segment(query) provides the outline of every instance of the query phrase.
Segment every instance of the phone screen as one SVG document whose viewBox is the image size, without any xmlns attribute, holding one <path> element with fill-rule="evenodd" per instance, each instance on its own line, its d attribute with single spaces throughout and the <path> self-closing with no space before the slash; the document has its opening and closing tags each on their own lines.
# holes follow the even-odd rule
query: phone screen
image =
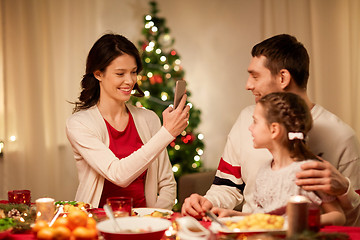
<svg viewBox="0 0 360 240">
<path fill-rule="evenodd" d="M 178 105 L 181 99 L 185 93 L 186 89 L 186 81 L 184 80 L 178 80 L 176 83 L 174 99 L 174 107 L 175 109 Z"/>
</svg>

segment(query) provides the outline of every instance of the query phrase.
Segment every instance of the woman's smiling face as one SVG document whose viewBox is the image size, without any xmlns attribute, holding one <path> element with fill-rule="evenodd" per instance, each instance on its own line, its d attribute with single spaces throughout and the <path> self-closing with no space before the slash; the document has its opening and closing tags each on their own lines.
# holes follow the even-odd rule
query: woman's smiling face
<svg viewBox="0 0 360 240">
<path fill-rule="evenodd" d="M 118 102 L 125 102 L 129 100 L 131 95 L 131 92 L 137 80 L 137 66 L 135 58 L 132 56 L 127 54 L 123 54 L 114 59 L 107 67 L 104 72 L 100 72 L 97 77 L 99 81 L 100 87 L 100 101 L 104 101 L 112 100 Z"/>
</svg>

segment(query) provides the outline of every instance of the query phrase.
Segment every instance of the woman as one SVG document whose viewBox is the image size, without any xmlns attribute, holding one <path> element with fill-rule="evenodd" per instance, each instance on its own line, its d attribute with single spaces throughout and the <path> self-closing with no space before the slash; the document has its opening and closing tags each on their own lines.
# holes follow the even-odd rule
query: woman
<svg viewBox="0 0 360 240">
<path fill-rule="evenodd" d="M 112 34 L 106 34 L 96 41 L 88 54 L 86 66 L 86 73 L 81 81 L 82 91 L 79 97 L 79 101 L 75 103 L 74 113 L 67 121 L 66 126 L 67 136 L 73 148 L 79 177 L 79 184 L 75 200 L 91 203 L 93 207 L 102 206 L 106 203 L 106 198 L 114 196 L 129 196 L 133 198 L 133 207 L 151 207 L 171 209 L 175 202 L 176 194 L 176 184 L 166 150 L 167 145 L 186 128 L 189 115 L 189 106 L 186 106 L 186 95 L 184 95 L 179 106 L 175 109 L 169 107 L 163 111 L 163 127 L 155 113 L 149 110 L 139 108 L 127 103 L 134 89 L 137 96 L 144 96 L 137 83 L 137 75 L 142 69 L 141 60 L 137 49 L 132 42 L 120 35 Z"/>
</svg>

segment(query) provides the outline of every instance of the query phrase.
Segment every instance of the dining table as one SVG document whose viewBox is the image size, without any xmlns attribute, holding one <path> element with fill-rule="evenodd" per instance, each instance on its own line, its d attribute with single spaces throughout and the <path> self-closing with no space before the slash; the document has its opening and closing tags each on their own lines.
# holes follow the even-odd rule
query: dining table
<svg viewBox="0 0 360 240">
<path fill-rule="evenodd" d="M 347 236 L 349 240 L 359 240 L 360 238 L 360 227 L 346 226 L 327 226 L 320 228 L 320 233 L 326 233 L 333 234 L 338 233 L 342 235 L 340 236 Z M 19 233 L 11 233 L 7 235 L 6 240 L 36 240 L 36 236 L 30 231 L 25 231 L 27 232 Z M 174 221 L 178 218 L 184 217 L 178 212 L 174 212 L 169 219 L 169 220 Z M 97 209 L 93 209 L 92 212 L 96 212 L 100 218 L 104 217 L 105 215 L 103 209 L 99 208 Z M 209 229 L 211 225 L 211 221 L 209 220 L 202 220 L 198 221 L 206 228 Z M 162 239 L 160 240 L 164 240 L 175 239 L 173 238 L 169 238 L 164 235 Z M 334 239 L 333 237 L 330 239 Z M 282 237 L 285 238 L 285 236 Z"/>
</svg>

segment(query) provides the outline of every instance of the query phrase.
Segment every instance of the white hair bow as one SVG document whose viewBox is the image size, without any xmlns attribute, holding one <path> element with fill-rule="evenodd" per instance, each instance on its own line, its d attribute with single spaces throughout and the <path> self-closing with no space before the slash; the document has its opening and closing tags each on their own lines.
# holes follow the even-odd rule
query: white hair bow
<svg viewBox="0 0 360 240">
<path fill-rule="evenodd" d="M 288 139 L 291 140 L 298 139 L 303 140 L 304 138 L 304 134 L 301 132 L 289 132 L 288 135 Z"/>
</svg>

